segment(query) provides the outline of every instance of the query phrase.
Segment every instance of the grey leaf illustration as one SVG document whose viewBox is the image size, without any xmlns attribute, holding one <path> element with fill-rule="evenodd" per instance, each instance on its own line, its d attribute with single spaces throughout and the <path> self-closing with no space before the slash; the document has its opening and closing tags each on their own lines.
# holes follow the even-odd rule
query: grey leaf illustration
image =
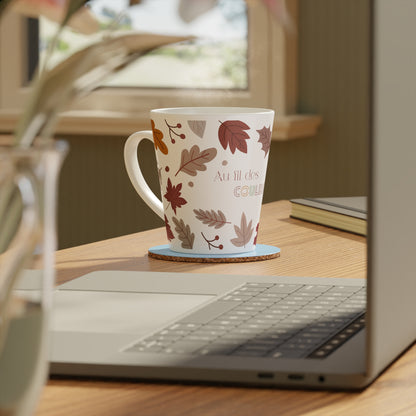
<svg viewBox="0 0 416 416">
<path fill-rule="evenodd" d="M 176 173 L 175 176 L 181 171 L 188 174 L 192 176 L 196 176 L 198 171 L 203 171 L 207 169 L 205 165 L 216 157 L 217 151 L 215 148 L 209 148 L 201 151 L 197 145 L 194 145 L 189 152 L 186 148 L 182 151 L 181 158 L 180 167 Z"/>
<path fill-rule="evenodd" d="M 206 121 L 204 120 L 190 120 L 189 119 L 188 124 L 190 128 L 198 137 L 203 138 L 205 130 L 206 125 Z"/>
<path fill-rule="evenodd" d="M 237 247 L 245 247 L 249 242 L 252 236 L 254 229 L 252 226 L 252 222 L 251 220 L 249 224 L 247 224 L 247 220 L 245 214 L 246 213 L 243 213 L 241 219 L 240 228 L 236 225 L 234 225 L 234 229 L 236 233 L 236 238 L 230 240 L 233 245 Z"/>
<path fill-rule="evenodd" d="M 228 223 L 224 214 L 220 209 L 216 213 L 214 210 L 210 210 L 194 209 L 195 216 L 199 220 L 204 224 L 206 224 L 210 227 L 215 227 L 213 228 L 218 229 L 222 227 L 226 224 Z"/>
<path fill-rule="evenodd" d="M 172 219 L 175 225 L 175 229 L 178 233 L 178 237 L 181 241 L 182 243 L 181 244 L 182 248 L 188 249 L 192 249 L 194 244 L 195 234 L 191 232 L 190 226 L 185 224 L 183 220 L 182 219 L 178 220 L 177 218 L 173 217 Z"/>
</svg>

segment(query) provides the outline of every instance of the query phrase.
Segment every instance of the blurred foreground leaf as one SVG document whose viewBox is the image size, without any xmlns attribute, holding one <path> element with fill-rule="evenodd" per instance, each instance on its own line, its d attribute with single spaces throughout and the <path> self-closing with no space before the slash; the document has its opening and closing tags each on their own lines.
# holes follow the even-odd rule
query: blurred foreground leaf
<svg viewBox="0 0 416 416">
<path fill-rule="evenodd" d="M 50 136 L 56 123 L 59 112 L 66 108 L 70 102 L 89 93 L 100 85 L 108 76 L 117 72 L 138 58 L 154 49 L 167 44 L 189 40 L 191 37 L 172 36 L 144 33 L 132 33 L 120 35 L 112 35 L 75 53 L 50 70 L 45 68 L 33 85 L 33 90 L 15 135 L 16 144 L 27 147 L 31 145 L 36 136 L 40 136 L 46 138 Z"/>
</svg>

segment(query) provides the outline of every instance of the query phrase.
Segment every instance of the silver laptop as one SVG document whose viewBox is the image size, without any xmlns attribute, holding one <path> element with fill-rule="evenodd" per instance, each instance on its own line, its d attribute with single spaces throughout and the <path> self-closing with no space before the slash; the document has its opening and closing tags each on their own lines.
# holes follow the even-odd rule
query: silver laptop
<svg viewBox="0 0 416 416">
<path fill-rule="evenodd" d="M 408 40 L 414 37 L 415 30 L 412 18 L 416 13 L 416 3 L 412 0 L 375 0 L 373 38 L 374 43 L 372 123 L 369 206 L 368 259 L 368 280 L 295 277 L 247 276 L 99 271 L 81 277 L 59 287 L 56 292 L 50 362 L 52 374 L 123 377 L 182 381 L 213 382 L 293 387 L 348 388 L 361 388 L 369 384 L 393 361 L 416 340 L 416 279 L 413 262 L 414 252 L 416 197 L 414 181 L 416 177 L 414 118 L 416 60 Z"/>
</svg>

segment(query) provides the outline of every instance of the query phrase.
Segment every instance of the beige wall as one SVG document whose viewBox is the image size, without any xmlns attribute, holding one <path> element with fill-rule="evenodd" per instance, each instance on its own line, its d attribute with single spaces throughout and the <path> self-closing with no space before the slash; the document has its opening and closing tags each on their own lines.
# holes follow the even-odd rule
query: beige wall
<svg viewBox="0 0 416 416">
<path fill-rule="evenodd" d="M 296 140 L 289 142 L 274 143 L 271 153 L 269 175 L 269 183 L 265 193 L 265 200 L 287 199 L 292 197 L 366 194 L 368 161 L 369 110 L 369 0 L 300 0 L 299 17 L 299 113 L 316 113 L 322 115 L 323 122 L 316 137 Z"/>
<path fill-rule="evenodd" d="M 69 143 L 70 150 L 61 172 L 58 218 L 59 238 L 59 247 L 63 248 L 109 238 L 163 225 L 161 221 L 141 200 L 134 190 L 129 180 L 124 166 L 123 151 L 125 137 L 78 137 L 65 137 Z M 140 162 L 146 178 L 149 178 L 149 184 L 155 192 L 158 192 L 156 169 L 153 146 L 150 142 L 145 141 L 140 147 Z"/>
<path fill-rule="evenodd" d="M 369 132 L 369 0 L 299 0 L 300 7 L 299 50 L 299 113 L 314 113 L 322 115 L 323 123 L 317 135 L 313 137 L 286 142 L 274 142 L 271 150 L 268 175 L 264 198 L 265 202 L 304 196 L 350 195 L 365 194 L 367 185 L 367 140 Z M 71 150 L 62 170 L 59 205 L 59 247 L 63 248 L 117 236 L 163 225 L 162 221 L 140 200 L 129 181 L 123 164 L 123 149 L 125 137 L 67 137 Z M 144 171 L 153 189 L 157 191 L 157 180 L 152 145 L 146 142 L 140 152 Z"/>
</svg>

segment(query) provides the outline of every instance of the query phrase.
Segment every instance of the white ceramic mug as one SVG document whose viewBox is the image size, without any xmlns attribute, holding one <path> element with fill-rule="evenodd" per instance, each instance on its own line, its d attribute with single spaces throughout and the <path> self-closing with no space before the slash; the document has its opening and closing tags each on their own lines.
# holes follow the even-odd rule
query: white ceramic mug
<svg viewBox="0 0 416 416">
<path fill-rule="evenodd" d="M 133 133 L 126 141 L 124 152 L 125 164 L 131 182 L 141 197 L 165 222 L 170 250 L 182 253 L 218 255 L 250 252 L 255 250 L 269 152 L 273 127 L 274 111 L 267 109 L 228 107 L 182 107 L 151 110 L 150 114 L 152 130 Z M 137 149 L 142 139 L 148 139 L 154 142 L 163 202 L 158 199 L 150 189 L 141 172 L 137 157 Z"/>
</svg>

